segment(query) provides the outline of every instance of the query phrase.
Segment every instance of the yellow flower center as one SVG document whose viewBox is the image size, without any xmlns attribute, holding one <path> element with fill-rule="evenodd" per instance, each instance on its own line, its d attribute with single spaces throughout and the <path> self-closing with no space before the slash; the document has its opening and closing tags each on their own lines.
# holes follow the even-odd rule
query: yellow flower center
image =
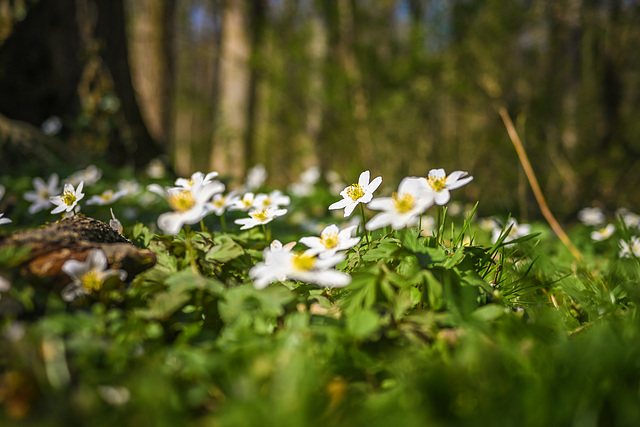
<svg viewBox="0 0 640 427">
<path fill-rule="evenodd" d="M 68 190 L 66 191 L 65 191 L 61 197 L 63 202 L 68 206 L 71 206 L 76 201 L 76 197 L 74 193 L 72 191 Z"/>
<path fill-rule="evenodd" d="M 431 177 L 427 177 L 426 179 L 428 183 L 432 188 L 432 189 L 436 191 L 440 191 L 444 189 L 446 185 L 446 176 L 444 177 L 439 177 L 433 176 Z"/>
<path fill-rule="evenodd" d="M 107 201 L 111 200 L 113 198 L 114 192 L 111 190 L 107 190 L 100 195 L 100 196 L 102 200 Z"/>
<path fill-rule="evenodd" d="M 269 217 L 268 212 L 265 208 L 261 210 L 257 210 L 250 212 L 250 216 L 257 220 L 261 222 L 261 223 L 266 221 Z"/>
<path fill-rule="evenodd" d="M 315 260 L 315 256 L 302 253 L 293 255 L 293 265 L 297 270 L 308 271 L 314 268 Z"/>
<path fill-rule="evenodd" d="M 328 249 L 334 248 L 338 243 L 338 233 L 334 232 L 332 233 L 326 233 L 321 235 L 321 243 Z"/>
<path fill-rule="evenodd" d="M 396 193 L 392 193 L 392 199 L 394 206 L 395 210 L 400 213 L 406 213 L 410 211 L 414 207 L 415 203 L 415 199 L 412 194 L 404 193 L 400 196 Z"/>
<path fill-rule="evenodd" d="M 272 202 L 271 197 L 266 197 L 268 198 L 265 198 L 262 204 L 265 208 L 266 207 L 270 206 Z"/>
<path fill-rule="evenodd" d="M 219 207 L 224 207 L 226 200 L 225 196 L 220 198 L 212 202 L 214 206 Z"/>
<path fill-rule="evenodd" d="M 184 212 L 189 210 L 195 205 L 195 201 L 192 194 L 190 190 L 186 189 L 174 192 L 168 197 L 168 201 L 170 205 L 175 211 Z"/>
<path fill-rule="evenodd" d="M 48 200 L 51 196 L 50 192 L 46 189 L 41 189 L 38 193 L 38 194 L 41 199 Z"/>
<path fill-rule="evenodd" d="M 348 197 L 349 197 L 354 201 L 359 199 L 364 196 L 365 192 L 362 186 L 358 184 L 353 184 L 347 188 L 346 192 Z"/>
<path fill-rule="evenodd" d="M 251 207 L 253 203 L 253 199 L 249 198 L 243 198 L 241 202 L 242 202 L 243 206 L 247 208 Z"/>
<path fill-rule="evenodd" d="M 82 286 L 87 289 L 91 291 L 98 291 L 102 288 L 103 282 L 101 275 L 99 275 L 97 271 L 91 270 L 83 275 L 81 279 Z"/>
</svg>

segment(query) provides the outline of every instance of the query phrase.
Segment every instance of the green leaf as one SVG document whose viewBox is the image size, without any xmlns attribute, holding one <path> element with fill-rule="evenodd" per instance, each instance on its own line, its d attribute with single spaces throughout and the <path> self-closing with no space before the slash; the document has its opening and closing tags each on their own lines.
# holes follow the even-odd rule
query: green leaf
<svg viewBox="0 0 640 427">
<path fill-rule="evenodd" d="M 374 311 L 370 309 L 364 309 L 354 313 L 347 318 L 347 329 L 349 333 L 359 340 L 363 340 L 368 338 L 379 330 L 382 323 L 379 315 Z"/>
<path fill-rule="evenodd" d="M 181 308 L 191 299 L 191 295 L 189 293 L 181 291 L 171 291 L 156 294 L 150 302 L 147 309 L 139 309 L 134 312 L 141 318 L 162 320 L 170 317 L 175 312 Z"/>
<path fill-rule="evenodd" d="M 505 314 L 505 307 L 495 304 L 487 304 L 477 309 L 473 312 L 473 316 L 477 319 L 485 322 L 489 322 L 494 320 L 500 317 Z"/>
<path fill-rule="evenodd" d="M 208 261 L 215 261 L 221 263 L 225 263 L 240 256 L 244 254 L 244 249 L 237 243 L 233 241 L 227 241 L 223 243 L 214 246 L 206 253 L 205 258 Z"/>
</svg>

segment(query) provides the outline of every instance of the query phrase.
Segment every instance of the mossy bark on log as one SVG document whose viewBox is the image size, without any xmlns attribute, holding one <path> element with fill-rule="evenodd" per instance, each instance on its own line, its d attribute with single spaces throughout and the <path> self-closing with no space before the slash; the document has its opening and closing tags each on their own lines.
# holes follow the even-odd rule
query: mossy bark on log
<svg viewBox="0 0 640 427">
<path fill-rule="evenodd" d="M 152 251 L 138 248 L 127 239 L 107 224 L 101 221 L 81 215 L 77 215 L 38 228 L 21 231 L 0 239 L 0 251 L 13 248 L 17 251 L 27 246 L 29 252 L 25 259 L 20 265 L 20 273 L 41 278 L 50 278 L 55 282 L 70 280 L 61 269 L 63 264 L 70 259 L 85 261 L 90 251 L 97 248 L 103 250 L 107 258 L 109 267 L 113 269 L 122 269 L 128 272 L 128 281 L 138 274 L 155 265 L 156 257 Z"/>
</svg>

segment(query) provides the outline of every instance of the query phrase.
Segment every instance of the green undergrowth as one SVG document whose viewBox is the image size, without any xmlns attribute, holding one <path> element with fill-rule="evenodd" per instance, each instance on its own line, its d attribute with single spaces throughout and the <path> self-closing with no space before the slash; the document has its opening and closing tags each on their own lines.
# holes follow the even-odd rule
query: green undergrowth
<svg viewBox="0 0 640 427">
<path fill-rule="evenodd" d="M 365 425 L 369 426 L 480 425 L 549 426 L 640 425 L 640 288 L 637 258 L 618 259 L 616 243 L 594 246 L 578 228 L 571 235 L 586 257 L 581 263 L 575 260 L 544 225 L 536 224 L 529 235 L 510 241 L 508 228 L 494 244 L 478 225 L 473 211 L 465 218 L 448 218 L 430 234 L 419 234 L 416 228 L 379 230 L 346 253 L 346 259 L 336 268 L 351 275 L 352 282 L 344 288 L 327 289 L 295 281 L 277 282 L 262 290 L 255 289 L 247 271 L 261 260 L 266 243 L 262 229 L 238 231 L 211 224 L 172 236 L 158 234 L 153 224 L 137 222 L 125 227 L 124 234 L 139 247 L 154 251 L 158 263 L 123 286 L 106 286 L 99 292 L 65 304 L 58 290 L 19 275 L 16 266 L 25 254 L 7 250 L 0 253 L 0 271 L 11 276 L 11 288 L 0 298 L 0 419 L 2 425 L 263 426 Z M 270 231 L 275 236 L 300 236 L 300 229 L 279 227 Z"/>
</svg>

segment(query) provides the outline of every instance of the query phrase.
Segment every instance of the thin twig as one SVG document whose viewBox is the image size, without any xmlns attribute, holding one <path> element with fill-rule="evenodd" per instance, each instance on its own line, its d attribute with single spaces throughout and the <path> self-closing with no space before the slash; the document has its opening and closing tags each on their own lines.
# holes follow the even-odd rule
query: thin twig
<svg viewBox="0 0 640 427">
<path fill-rule="evenodd" d="M 554 232 L 571 253 L 576 260 L 582 262 L 583 258 L 579 250 L 575 247 L 550 210 L 540 188 L 536 177 L 525 150 L 513 123 L 507 111 L 503 106 L 499 106 L 498 111 L 503 121 L 512 142 L 517 152 L 518 156 L 538 204 L 542 213 Z"/>
</svg>

